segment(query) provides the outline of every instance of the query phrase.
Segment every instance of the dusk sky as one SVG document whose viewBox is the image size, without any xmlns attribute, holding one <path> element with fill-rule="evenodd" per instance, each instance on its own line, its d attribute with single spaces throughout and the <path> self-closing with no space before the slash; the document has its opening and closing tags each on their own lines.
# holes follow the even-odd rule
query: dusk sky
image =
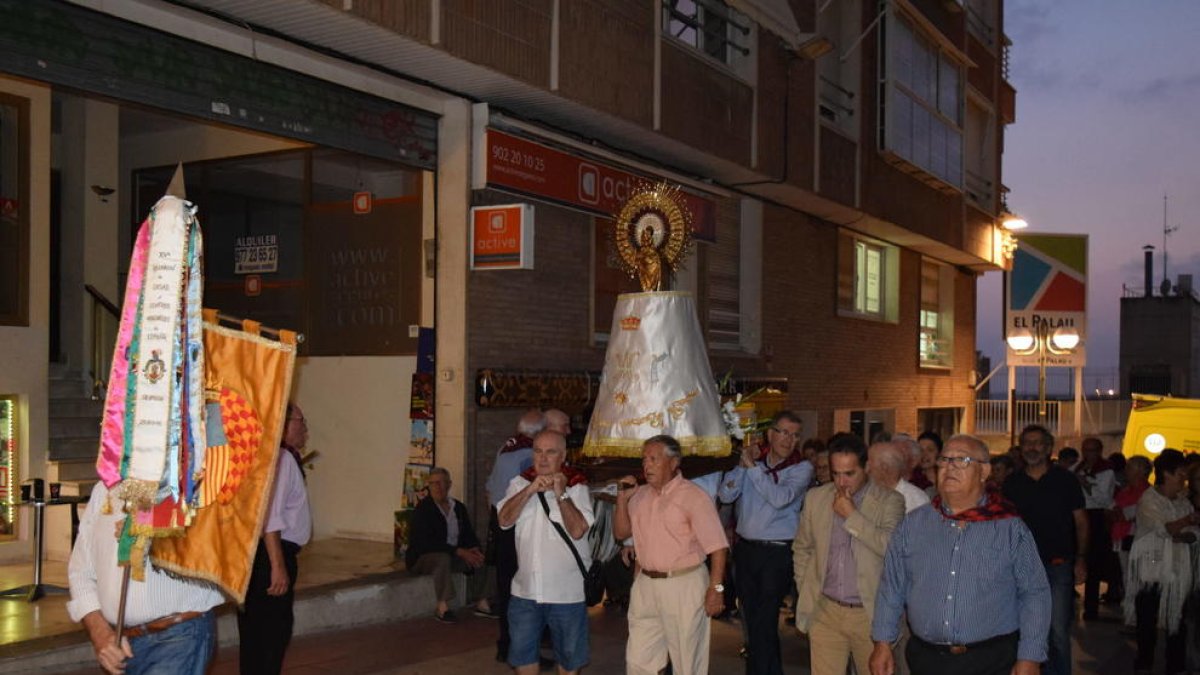
<svg viewBox="0 0 1200 675">
<path fill-rule="evenodd" d="M 1148 0 L 1133 2 L 1110 0 L 1006 0 L 1005 31 L 1012 41 L 1010 80 L 1017 90 L 1016 123 L 1007 127 L 1002 182 L 1010 188 L 1008 207 L 1030 222 L 1029 232 L 1084 233 L 1089 234 L 1088 359 L 1084 389 L 1117 387 L 1119 304 L 1123 284 L 1142 289 L 1143 245 L 1155 245 L 1154 274 L 1155 288 L 1162 281 L 1163 195 L 1168 194 L 1168 225 L 1180 227 L 1167 241 L 1169 277 L 1191 272 L 1200 282 L 1200 45 L 1200 2 L 1193 0 Z M 997 364 L 1003 363 L 1001 272 L 981 276 L 978 287 L 978 347 Z"/>
</svg>

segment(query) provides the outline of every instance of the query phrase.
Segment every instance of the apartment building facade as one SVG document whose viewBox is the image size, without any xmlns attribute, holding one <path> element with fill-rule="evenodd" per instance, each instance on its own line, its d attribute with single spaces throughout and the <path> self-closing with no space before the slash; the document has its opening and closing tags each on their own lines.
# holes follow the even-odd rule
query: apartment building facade
<svg viewBox="0 0 1200 675">
<path fill-rule="evenodd" d="M 56 253 L 50 187 L 26 180 L 23 217 L 27 266 L 13 277 L 27 312 L 3 329 L 21 346 L 4 387 L 15 394 L 25 429 L 18 478 L 61 470 L 50 454 L 48 362 L 87 364 L 84 283 L 117 298 L 132 222 L 167 167 L 179 161 L 207 187 L 196 195 L 208 239 L 228 258 L 243 237 L 276 235 L 278 267 L 261 275 L 263 293 L 252 296 L 237 269 L 209 269 L 215 305 L 312 335 L 297 369 L 297 393 L 325 459 L 310 478 L 320 535 L 388 538 L 408 451 L 410 381 L 418 370 L 415 326 L 435 330 L 435 458 L 453 471 L 462 498 L 477 505 L 496 450 L 526 404 L 557 405 L 585 423 L 595 376 L 602 366 L 615 296 L 634 287 L 612 267 L 607 233 L 614 206 L 639 182 L 665 180 L 683 188 L 694 218 L 697 246 L 674 285 L 694 293 L 714 373 L 776 385 L 806 420 L 806 433 L 971 430 L 974 375 L 975 277 L 1005 267 L 1001 155 L 1005 125 L 1014 121 L 1015 93 L 1006 80 L 1002 0 L 303 0 L 76 1 L 44 3 L 53 11 L 30 17 L 20 3 L 0 3 L 38 28 L 0 63 L 6 118 L 26 133 L 26 176 L 61 172 L 62 223 L 97 241 L 82 251 Z M 528 204 L 535 220 L 532 269 L 470 269 L 470 206 Z M 82 29 L 90 54 L 147 55 L 141 87 L 123 87 L 129 72 L 70 72 Z M 354 194 L 373 194 L 375 221 L 347 216 Z M 121 45 L 108 44 L 95 22 L 112 22 L 126 37 Z M 201 91 L 189 108 L 156 89 Z M 218 62 L 226 79 L 204 80 L 197 65 Z M 48 269 L 63 254 L 74 275 Z M 293 115 L 254 117 L 270 104 Z M 92 186 L 113 186 L 117 194 L 102 201 Z M 233 87 L 244 68 L 253 86 Z M 272 193 L 248 195 L 248 186 L 269 186 Z"/>
</svg>

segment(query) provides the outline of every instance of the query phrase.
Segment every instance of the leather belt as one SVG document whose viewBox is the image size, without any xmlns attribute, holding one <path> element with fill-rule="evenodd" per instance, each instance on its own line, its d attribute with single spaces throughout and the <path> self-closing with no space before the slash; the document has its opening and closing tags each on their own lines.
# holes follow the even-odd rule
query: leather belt
<svg viewBox="0 0 1200 675">
<path fill-rule="evenodd" d="M 698 569 L 702 564 L 697 564 L 692 566 L 675 570 L 663 572 L 650 570 L 642 568 L 641 573 L 650 578 L 655 579 L 660 579 L 676 577 L 680 577 Z"/>
<path fill-rule="evenodd" d="M 821 596 L 831 602 L 842 607 L 854 609 L 858 608 L 862 608 L 865 606 L 861 603 L 848 603 L 826 595 Z"/>
<path fill-rule="evenodd" d="M 1019 634 L 1017 631 L 1013 633 L 998 635 L 978 642 L 963 644 L 946 644 L 932 643 L 915 635 L 911 636 L 920 643 L 932 650 L 953 655 L 960 655 L 1006 640 L 1016 640 Z"/>
<path fill-rule="evenodd" d="M 135 638 L 160 632 L 179 624 L 202 616 L 204 612 L 187 611 L 173 614 L 142 624 L 125 628 L 122 632 L 123 637 Z"/>
<path fill-rule="evenodd" d="M 739 540 L 752 545 L 761 545 L 779 547 L 791 547 L 794 541 L 790 540 L 760 540 L 743 538 Z"/>
</svg>

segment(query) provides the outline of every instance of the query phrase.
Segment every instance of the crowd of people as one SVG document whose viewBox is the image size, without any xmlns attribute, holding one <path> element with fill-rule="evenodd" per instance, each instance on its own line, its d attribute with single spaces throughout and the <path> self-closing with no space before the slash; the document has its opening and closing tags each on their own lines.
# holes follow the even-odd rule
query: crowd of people
<svg viewBox="0 0 1200 675">
<path fill-rule="evenodd" d="M 745 443 L 730 471 L 684 479 L 678 442 L 669 436 L 652 437 L 643 444 L 643 475 L 619 480 L 611 532 L 623 545 L 617 564 L 630 567 L 631 586 L 608 591 L 627 603 L 629 634 L 625 654 L 628 673 L 707 673 L 711 616 L 740 615 L 747 673 L 782 674 L 780 612 L 807 638 L 813 675 L 920 673 L 1071 673 L 1071 632 L 1081 594 L 1084 621 L 1097 619 L 1101 603 L 1122 603 L 1129 633 L 1137 638 L 1136 672 L 1150 672 L 1158 634 L 1167 634 L 1167 673 L 1197 670 L 1196 619 L 1200 612 L 1200 574 L 1197 570 L 1200 462 L 1175 450 L 1165 450 L 1154 460 L 1108 456 L 1096 437 L 1055 453 L 1055 438 L 1045 427 L 1029 426 L 1009 453 L 993 456 L 982 441 L 965 433 L 944 440 L 936 433 L 882 435 L 869 446 L 856 435 L 842 432 L 825 441 L 805 437 L 800 417 L 786 410 L 774 416 L 760 443 Z M 513 532 L 515 575 L 508 589 L 498 588 L 492 605 L 512 625 L 501 630 L 498 655 L 518 672 L 535 672 L 545 632 L 561 673 L 575 672 L 589 661 L 584 582 L 592 551 L 587 532 L 598 516 L 580 475 L 567 465 L 563 429 L 546 431 L 548 418 L 570 424 L 559 410 L 522 416 L 517 434 L 503 445 L 489 481 L 495 532 Z M 500 570 L 503 547 L 492 545 L 492 557 Z"/>
<path fill-rule="evenodd" d="M 1081 594 L 1084 621 L 1097 619 L 1101 603 L 1121 604 L 1128 632 L 1137 639 L 1136 673 L 1151 673 L 1159 635 L 1166 634 L 1166 673 L 1200 672 L 1200 457 L 1166 448 L 1153 459 L 1108 455 L 1096 437 L 1055 453 L 1055 438 L 1044 426 L 1028 426 L 1009 453 L 993 456 L 984 442 L 970 435 L 881 435 L 869 445 L 850 432 L 805 441 L 802 418 L 786 410 L 775 415 L 760 442 L 741 445 L 733 469 L 690 479 L 683 477 L 681 444 L 670 435 L 653 436 L 642 444 L 641 476 L 624 476 L 606 494 L 615 504 L 599 506 L 584 474 L 568 462 L 569 415 L 557 410 L 530 410 L 497 453 L 487 484 L 490 518 L 486 539 L 477 536 L 465 505 L 451 497 L 452 475 L 440 466 L 429 473 L 428 494 L 414 510 L 406 562 L 409 572 L 433 576 L 436 619 L 455 623 L 453 572 L 467 575 L 467 601 L 476 615 L 498 619 L 497 659 L 526 674 L 539 672 L 547 645 L 560 673 L 576 673 L 590 661 L 587 582 L 593 575 L 593 536 L 616 538 L 612 563 L 628 568 L 626 588 L 608 587 L 609 596 L 627 599 L 628 632 L 625 659 L 630 674 L 709 672 L 711 618 L 736 612 L 742 625 L 746 673 L 782 675 L 780 610 L 808 640 L 811 674 L 822 675 L 917 673 L 939 675 L 1071 674 L 1071 631 Z M 109 672 L 205 672 L 215 644 L 213 609 L 224 601 L 219 592 L 154 571 L 129 598 L 123 637 L 114 635 L 117 582 L 112 532 L 121 515 L 103 512 L 104 488 L 98 485 L 70 563 L 71 615 L 86 626 L 100 664 Z M 243 672 L 279 672 L 290 635 L 297 553 L 311 535 L 303 471 L 295 457 L 308 434 L 302 412 L 290 405 L 279 460 L 279 472 L 240 623 Z"/>
</svg>

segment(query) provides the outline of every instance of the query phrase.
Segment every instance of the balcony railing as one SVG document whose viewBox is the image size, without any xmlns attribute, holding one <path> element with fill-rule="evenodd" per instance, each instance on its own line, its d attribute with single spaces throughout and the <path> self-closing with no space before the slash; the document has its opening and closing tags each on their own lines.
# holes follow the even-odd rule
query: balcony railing
<svg viewBox="0 0 1200 675">
<path fill-rule="evenodd" d="M 975 433 L 979 435 L 1007 435 L 1010 431 L 1008 415 L 1008 400 L 976 400 Z M 1046 413 L 1044 417 L 1039 414 L 1040 401 L 1017 400 L 1015 409 L 1016 417 L 1013 428 L 1017 431 L 1031 424 L 1039 424 L 1046 427 L 1052 434 L 1058 435 L 1060 426 L 1061 416 L 1060 401 L 1046 401 Z"/>
<path fill-rule="evenodd" d="M 1079 426 L 1082 436 L 1119 434 L 1125 429 L 1132 402 L 1127 399 L 1101 397 L 1083 399 Z M 1075 428 L 1075 407 L 1072 401 L 1046 401 L 1046 417 L 1038 416 L 1039 402 L 1035 400 L 1017 400 L 1016 405 L 1016 418 L 1012 431 L 1018 432 L 1028 424 L 1040 424 L 1047 427 L 1053 434 L 1073 433 Z M 975 433 L 979 435 L 1008 435 L 1010 431 L 1008 417 L 1008 400 L 978 399 L 976 403 Z"/>
</svg>

